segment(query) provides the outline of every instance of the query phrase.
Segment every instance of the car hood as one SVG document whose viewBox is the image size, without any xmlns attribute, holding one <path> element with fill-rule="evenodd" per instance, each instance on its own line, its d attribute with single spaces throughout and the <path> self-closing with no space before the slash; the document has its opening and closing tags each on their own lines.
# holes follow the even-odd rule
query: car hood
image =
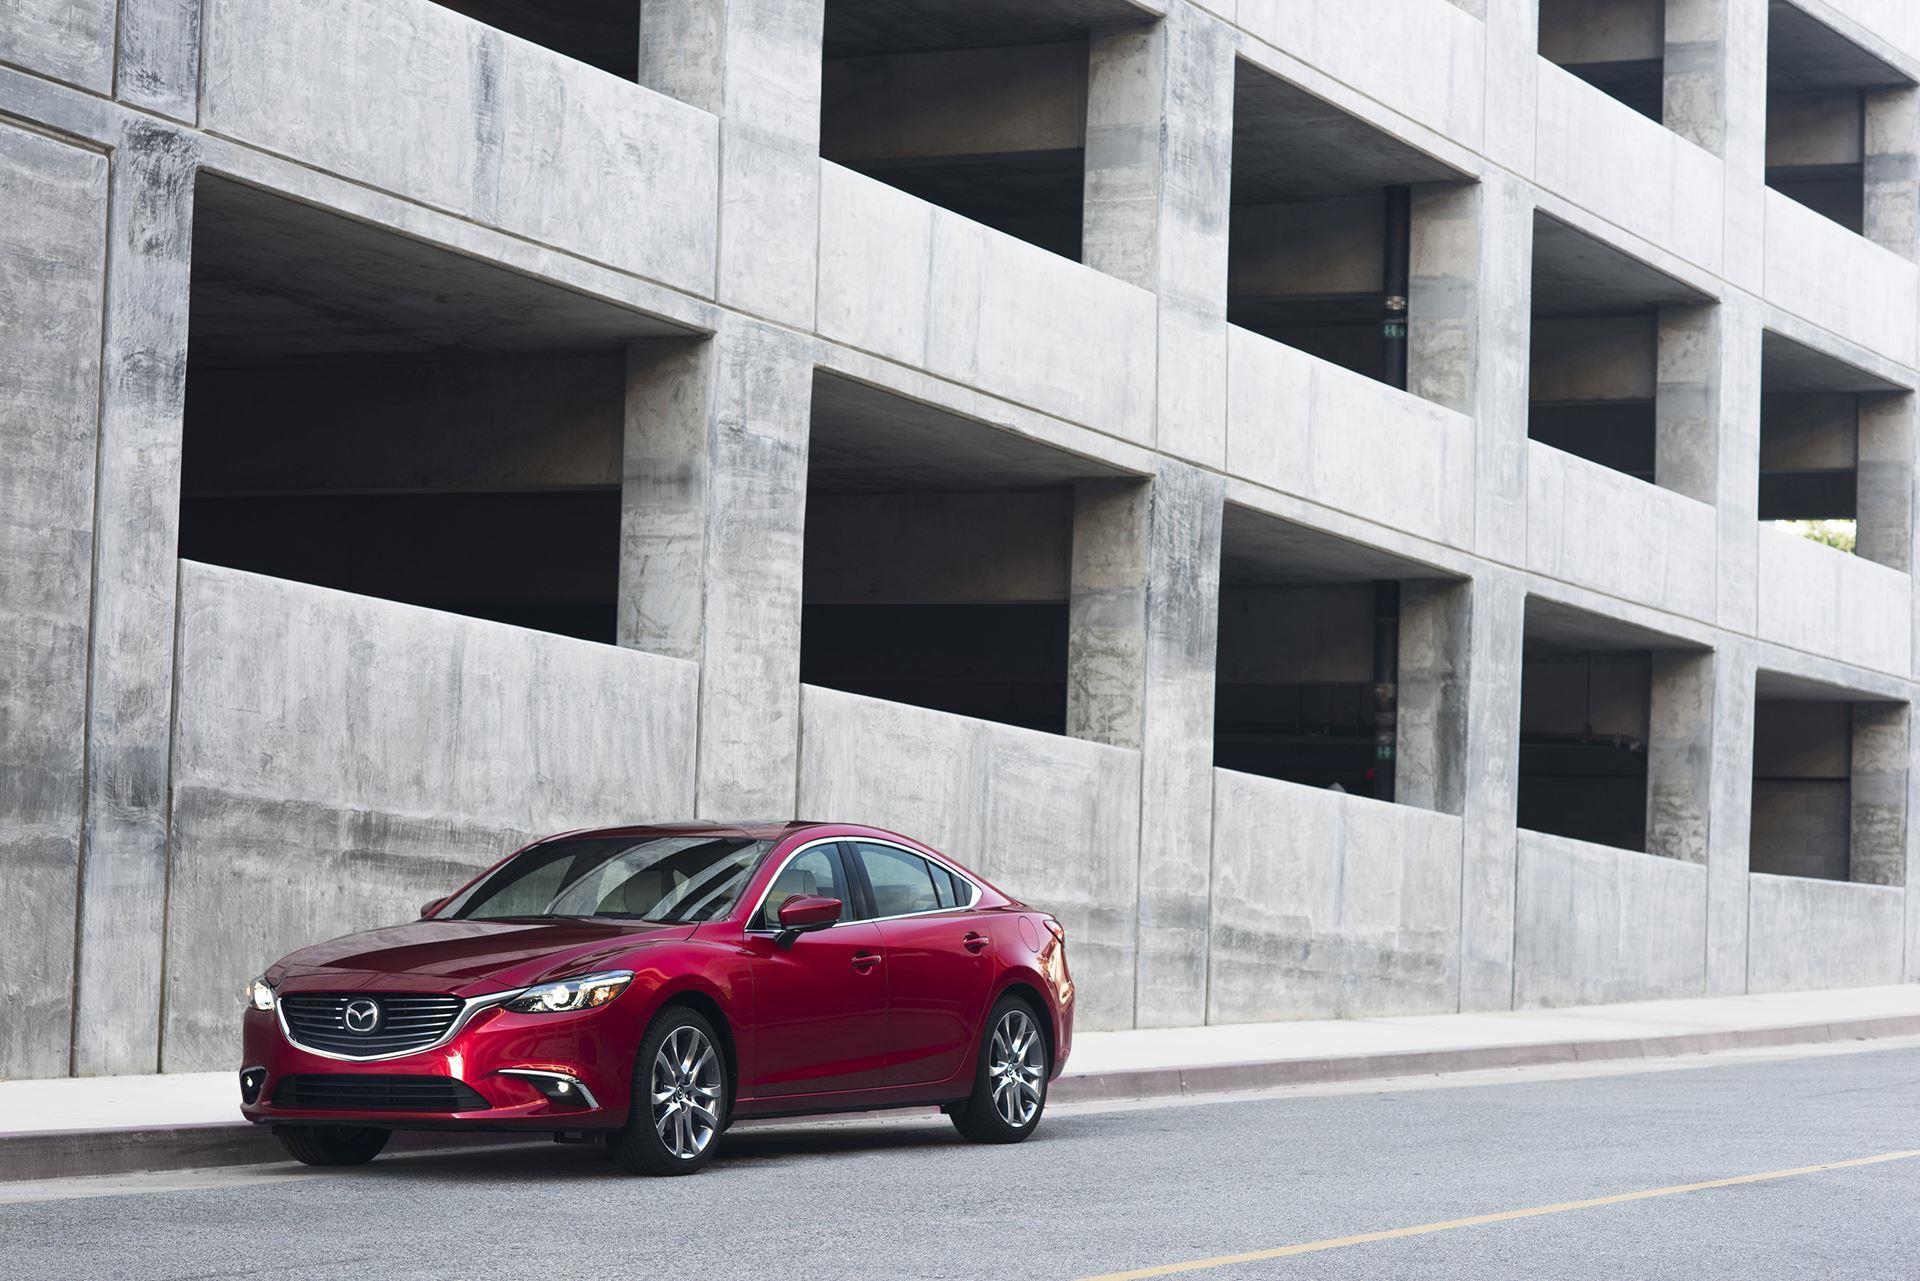
<svg viewBox="0 0 1920 1281">
<path fill-rule="evenodd" d="M 269 979 L 284 990 L 438 991 L 458 995 L 477 995 L 601 969 L 635 946 L 687 938 L 696 927 L 687 924 L 667 925 L 639 921 L 523 920 L 494 921 L 426 920 L 351 935 L 298 950 L 285 957 L 269 971 Z"/>
</svg>

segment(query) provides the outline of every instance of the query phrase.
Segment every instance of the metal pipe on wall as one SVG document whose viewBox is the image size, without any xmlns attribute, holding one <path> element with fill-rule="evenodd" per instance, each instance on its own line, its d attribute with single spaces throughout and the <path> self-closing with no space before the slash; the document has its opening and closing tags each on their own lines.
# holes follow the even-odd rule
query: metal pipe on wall
<svg viewBox="0 0 1920 1281">
<path fill-rule="evenodd" d="M 1384 311 L 1381 328 L 1383 353 L 1383 379 L 1392 386 L 1405 391 L 1408 385 L 1408 298 L 1410 291 L 1411 213 L 1411 189 L 1405 185 L 1385 188 Z"/>
</svg>

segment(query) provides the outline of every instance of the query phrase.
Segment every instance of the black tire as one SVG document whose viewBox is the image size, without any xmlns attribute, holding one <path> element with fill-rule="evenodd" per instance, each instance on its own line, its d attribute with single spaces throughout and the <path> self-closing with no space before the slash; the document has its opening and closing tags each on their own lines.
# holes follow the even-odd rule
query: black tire
<svg viewBox="0 0 1920 1281">
<path fill-rule="evenodd" d="M 608 1146 L 617 1160 L 630 1172 L 653 1177 L 694 1174 L 712 1159 L 728 1120 L 727 1077 L 724 1043 L 707 1019 L 690 1008 L 673 1005 L 657 1016 L 642 1040 L 635 1060 L 629 1117 L 624 1127 L 608 1135 Z M 666 1114 L 656 1116 L 654 1076 L 657 1061 L 676 1068 L 669 1080 L 679 1096 L 666 1105 Z M 692 1056 L 692 1070 L 684 1070 L 688 1054 Z"/>
<path fill-rule="evenodd" d="M 388 1129 L 340 1127 L 304 1133 L 276 1132 L 276 1136 L 290 1156 L 306 1165 L 322 1167 L 343 1167 L 367 1164 L 384 1149 L 392 1134 Z"/>
<path fill-rule="evenodd" d="M 1020 1143 L 1037 1129 L 1044 1108 L 1052 1064 L 1042 1015 L 1027 999 L 1009 995 L 997 1002 L 988 1018 L 979 1052 L 972 1096 L 948 1110 L 951 1121 L 962 1137 L 974 1143 Z M 1022 1018 L 1028 1040 L 1012 1044 L 1007 1040 L 1008 1028 L 1019 1029 Z M 1019 1119 L 1030 1105 L 1031 1114 Z"/>
</svg>

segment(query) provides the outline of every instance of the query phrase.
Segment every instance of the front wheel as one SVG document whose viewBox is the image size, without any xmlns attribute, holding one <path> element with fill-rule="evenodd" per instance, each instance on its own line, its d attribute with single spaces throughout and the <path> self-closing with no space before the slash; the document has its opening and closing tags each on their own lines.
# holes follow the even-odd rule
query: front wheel
<svg viewBox="0 0 1920 1281">
<path fill-rule="evenodd" d="M 965 1139 L 979 1143 L 1015 1143 L 1024 1140 L 1036 1129 L 1044 1107 L 1050 1066 L 1047 1044 L 1032 1006 L 1020 997 L 1008 996 L 996 1004 L 988 1020 L 988 1034 L 983 1040 L 972 1096 L 949 1113 L 954 1126 Z"/>
<path fill-rule="evenodd" d="M 642 1039 L 634 1069 L 631 1106 L 627 1125 L 609 1136 L 609 1147 L 622 1165 L 635 1174 L 678 1175 L 695 1173 L 711 1159 L 726 1118 L 726 1074 L 720 1039 L 706 1019 L 687 1007 L 670 1007 L 656 1019 Z"/>
<path fill-rule="evenodd" d="M 391 1137 L 391 1130 L 377 1128 L 341 1127 L 302 1133 L 276 1130 L 276 1136 L 289 1155 L 303 1164 L 324 1167 L 342 1167 L 366 1164 L 379 1154 Z"/>
</svg>

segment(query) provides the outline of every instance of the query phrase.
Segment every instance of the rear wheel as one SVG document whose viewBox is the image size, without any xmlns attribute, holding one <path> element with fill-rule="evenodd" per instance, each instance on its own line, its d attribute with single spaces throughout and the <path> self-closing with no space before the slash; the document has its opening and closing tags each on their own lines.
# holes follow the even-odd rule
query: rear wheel
<svg viewBox="0 0 1920 1281">
<path fill-rule="evenodd" d="M 634 1069 L 631 1107 L 626 1125 L 609 1136 L 609 1146 L 616 1158 L 633 1174 L 680 1175 L 696 1172 L 711 1160 L 726 1119 L 726 1072 L 720 1039 L 704 1016 L 686 1007 L 669 1007 L 654 1022 L 641 1042 Z"/>
<path fill-rule="evenodd" d="M 391 1137 L 391 1131 L 386 1129 L 341 1127 L 307 1132 L 276 1131 L 276 1136 L 286 1150 L 295 1160 L 311 1166 L 338 1167 L 366 1164 L 381 1152 Z"/>
<path fill-rule="evenodd" d="M 949 1112 L 953 1125 L 964 1138 L 976 1143 L 1015 1143 L 1026 1139 L 1037 1126 L 1044 1108 L 1050 1065 L 1047 1046 L 1035 1009 L 1021 997 L 1009 996 L 997 1003 L 989 1017 L 987 1034 L 983 1039 L 972 1096 Z"/>
</svg>

